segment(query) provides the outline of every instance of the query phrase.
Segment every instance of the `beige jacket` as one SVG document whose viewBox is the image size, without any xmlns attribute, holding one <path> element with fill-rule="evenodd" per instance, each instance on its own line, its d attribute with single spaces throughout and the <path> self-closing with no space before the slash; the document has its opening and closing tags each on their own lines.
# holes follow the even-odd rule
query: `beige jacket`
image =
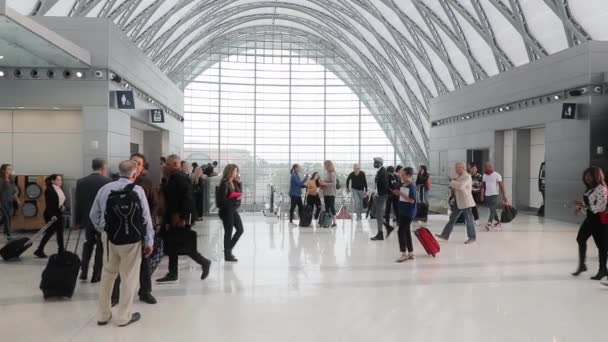
<svg viewBox="0 0 608 342">
<path fill-rule="evenodd" d="M 472 193 L 472 179 L 470 175 L 466 172 L 456 179 L 450 182 L 450 186 L 454 191 L 455 196 L 458 209 L 464 209 L 471 208 L 476 206 Z"/>
</svg>

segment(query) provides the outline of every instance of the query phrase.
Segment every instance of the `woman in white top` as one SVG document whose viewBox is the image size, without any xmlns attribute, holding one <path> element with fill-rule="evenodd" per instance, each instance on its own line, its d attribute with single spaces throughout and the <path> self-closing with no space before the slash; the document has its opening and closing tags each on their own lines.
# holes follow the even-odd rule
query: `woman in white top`
<svg viewBox="0 0 608 342">
<path fill-rule="evenodd" d="M 324 167 L 326 172 L 324 177 L 320 184 L 322 189 L 325 205 L 325 211 L 331 213 L 334 218 L 333 222 L 332 227 L 336 226 L 335 219 L 336 211 L 335 206 L 335 202 L 337 190 L 337 178 L 335 168 L 333 162 L 327 159 L 324 163 Z"/>
<path fill-rule="evenodd" d="M 58 218 L 46 231 L 37 249 L 33 254 L 40 258 L 46 258 L 47 256 L 44 252 L 44 248 L 48 241 L 49 241 L 53 234 L 57 235 L 58 252 L 61 253 L 64 251 L 64 240 L 63 231 L 64 227 L 63 212 L 65 205 L 66 197 L 61 187 L 63 183 L 62 175 L 53 174 L 46 178 L 46 189 L 44 193 L 46 207 L 44 213 L 44 218 L 47 223 L 54 217 Z"/>
<path fill-rule="evenodd" d="M 572 275 L 577 276 L 587 270 L 585 262 L 587 245 L 587 241 L 592 235 L 599 252 L 599 269 L 597 274 L 590 279 L 595 280 L 600 280 L 608 275 L 607 264 L 608 251 L 607 246 L 607 228 L 600 220 L 599 214 L 606 211 L 607 203 L 608 190 L 605 183 L 603 171 L 598 167 L 591 167 L 583 172 L 583 181 L 587 190 L 583 196 L 583 201 L 577 200 L 576 205 L 577 212 L 581 212 L 585 211 L 587 215 L 579 230 L 577 237 L 577 241 L 579 249 L 579 264 L 578 268 Z"/>
</svg>

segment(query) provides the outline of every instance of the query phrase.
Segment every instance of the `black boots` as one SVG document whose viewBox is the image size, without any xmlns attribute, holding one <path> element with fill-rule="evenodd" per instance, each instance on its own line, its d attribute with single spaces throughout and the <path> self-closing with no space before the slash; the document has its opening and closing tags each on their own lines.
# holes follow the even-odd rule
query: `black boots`
<svg viewBox="0 0 608 342">
<path fill-rule="evenodd" d="M 578 276 L 582 273 L 588 270 L 585 264 L 580 264 L 578 268 L 574 273 L 571 274 L 574 276 Z"/>
<path fill-rule="evenodd" d="M 370 240 L 375 241 L 380 241 L 384 240 L 384 238 L 383 231 L 382 233 L 381 231 L 377 233 L 374 237 L 370 238 Z"/>
<path fill-rule="evenodd" d="M 233 255 L 231 251 L 225 251 L 224 253 L 225 257 L 225 261 L 228 262 L 238 262 L 238 259 Z"/>
<path fill-rule="evenodd" d="M 595 276 L 594 276 L 589 279 L 593 280 L 600 280 L 607 276 L 608 276 L 608 270 L 604 269 L 603 269 L 599 271 L 598 272 Z"/>
<path fill-rule="evenodd" d="M 208 276 L 210 272 L 211 263 L 213 263 L 208 259 L 204 259 L 202 267 L 203 271 L 201 275 L 201 280 L 205 280 Z"/>
</svg>

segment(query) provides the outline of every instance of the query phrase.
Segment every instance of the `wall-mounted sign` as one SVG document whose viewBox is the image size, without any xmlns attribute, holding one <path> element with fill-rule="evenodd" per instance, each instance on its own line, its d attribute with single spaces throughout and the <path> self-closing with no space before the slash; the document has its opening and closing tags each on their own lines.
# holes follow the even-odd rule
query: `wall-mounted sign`
<svg viewBox="0 0 608 342">
<path fill-rule="evenodd" d="M 134 97 L 132 91 L 116 91 L 114 92 L 115 96 L 115 104 L 116 108 L 121 109 L 135 109 Z"/>
<path fill-rule="evenodd" d="M 562 111 L 561 116 L 562 119 L 576 119 L 576 114 L 577 104 L 575 103 L 564 103 L 562 107 Z"/>
<path fill-rule="evenodd" d="M 155 123 L 164 123 L 165 121 L 165 114 L 163 109 L 151 109 L 150 112 L 150 122 Z"/>
</svg>

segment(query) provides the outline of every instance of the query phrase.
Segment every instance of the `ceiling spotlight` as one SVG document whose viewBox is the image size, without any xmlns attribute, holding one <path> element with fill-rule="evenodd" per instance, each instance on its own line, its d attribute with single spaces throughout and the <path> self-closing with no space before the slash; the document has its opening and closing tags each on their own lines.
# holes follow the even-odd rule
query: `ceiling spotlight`
<svg viewBox="0 0 608 342">
<path fill-rule="evenodd" d="M 76 72 L 76 76 L 77 78 L 81 78 L 83 77 L 83 73 L 79 71 Z"/>
<path fill-rule="evenodd" d="M 4 71 L 0 70 L 0 78 L 5 76 L 5 75 Z"/>
<path fill-rule="evenodd" d="M 23 71 L 22 73 L 21 69 L 15 69 L 13 73 L 16 78 L 21 78 L 23 75 Z"/>
<path fill-rule="evenodd" d="M 118 75 L 114 73 L 110 73 L 110 78 L 113 82 L 118 83 L 120 84 L 122 80 L 122 78 Z"/>
<path fill-rule="evenodd" d="M 507 106 L 506 105 L 505 110 L 509 111 L 507 110 L 510 110 L 510 108 L 511 107 Z"/>
<path fill-rule="evenodd" d="M 470 119 L 471 118 L 469 114 L 468 116 L 467 114 L 466 119 Z"/>
<path fill-rule="evenodd" d="M 99 70 L 95 71 L 95 76 L 98 78 L 102 78 L 103 76 L 103 71 Z"/>
<path fill-rule="evenodd" d="M 597 93 L 601 93 L 602 91 L 602 87 L 600 86 L 595 86 L 594 88 L 594 92 Z"/>
<path fill-rule="evenodd" d="M 0 55 L 0 60 L 4 59 L 4 56 L 2 55 Z"/>
<path fill-rule="evenodd" d="M 504 108 L 502 107 L 498 109 L 500 110 L 498 111 L 503 112 L 504 110 Z"/>
<path fill-rule="evenodd" d="M 39 71 L 36 69 L 32 69 L 30 72 L 31 77 L 34 78 L 38 78 L 39 76 Z"/>
<path fill-rule="evenodd" d="M 123 86 L 125 88 L 129 88 L 130 85 L 129 84 L 125 82 Z"/>
<path fill-rule="evenodd" d="M 559 100 L 561 97 L 559 95 L 555 95 L 554 98 L 555 100 Z"/>
<path fill-rule="evenodd" d="M 52 79 L 53 78 L 55 77 L 55 71 L 53 70 L 48 70 L 47 73 L 47 77 Z"/>
<path fill-rule="evenodd" d="M 63 77 L 67 79 L 71 78 L 72 76 L 72 72 L 69 70 L 65 70 L 63 73 Z"/>
</svg>

